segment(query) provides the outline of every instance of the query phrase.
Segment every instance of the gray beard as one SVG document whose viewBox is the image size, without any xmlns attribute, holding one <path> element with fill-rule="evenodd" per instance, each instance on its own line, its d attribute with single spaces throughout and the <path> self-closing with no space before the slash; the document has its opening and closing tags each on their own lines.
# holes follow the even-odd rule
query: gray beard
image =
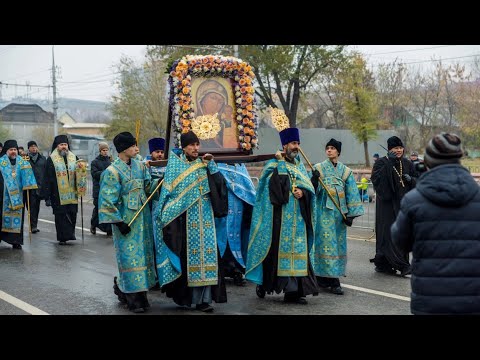
<svg viewBox="0 0 480 360">
<path fill-rule="evenodd" d="M 68 153 L 68 150 L 62 150 L 59 152 L 62 157 L 66 157 Z"/>
<path fill-rule="evenodd" d="M 286 155 L 289 159 L 293 160 L 298 155 L 298 151 L 294 151 L 287 149 L 286 151 Z"/>
</svg>

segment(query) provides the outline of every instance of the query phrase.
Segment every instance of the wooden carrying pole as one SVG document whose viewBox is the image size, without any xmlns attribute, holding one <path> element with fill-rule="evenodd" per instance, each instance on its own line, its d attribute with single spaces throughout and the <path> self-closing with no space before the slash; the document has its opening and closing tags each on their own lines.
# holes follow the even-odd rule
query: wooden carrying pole
<svg viewBox="0 0 480 360">
<path fill-rule="evenodd" d="M 162 184 L 164 180 L 163 178 L 158 184 L 154 191 L 151 194 L 147 199 L 140 209 L 135 215 L 129 223 L 128 226 L 130 227 L 135 220 L 142 211 L 144 208 L 146 206 L 153 196 L 158 190 Z"/>
<path fill-rule="evenodd" d="M 339 211 L 343 218 L 344 219 L 346 220 L 346 218 L 344 214 L 342 212 L 339 206 L 330 193 L 328 189 L 323 182 L 320 176 L 319 179 L 318 177 L 320 183 L 325 190 L 327 194 L 330 198 L 336 207 Z M 302 155 L 312 170 L 313 172 L 314 168 L 313 166 L 306 156 L 302 149 L 299 146 L 299 149 Z"/>
</svg>

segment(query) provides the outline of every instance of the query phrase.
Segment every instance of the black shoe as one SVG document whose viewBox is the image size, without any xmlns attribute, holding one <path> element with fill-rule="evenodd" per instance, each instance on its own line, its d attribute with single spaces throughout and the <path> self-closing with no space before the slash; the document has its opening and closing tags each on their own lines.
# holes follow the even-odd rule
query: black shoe
<svg viewBox="0 0 480 360">
<path fill-rule="evenodd" d="M 266 294 L 266 292 L 263 286 L 261 285 L 257 285 L 256 288 L 256 293 L 259 298 L 264 298 Z"/>
<path fill-rule="evenodd" d="M 196 310 L 197 310 L 208 313 L 213 312 L 214 308 L 207 303 L 203 303 L 201 304 L 197 304 L 196 306 Z"/>
<path fill-rule="evenodd" d="M 339 295 L 343 295 L 344 293 L 344 292 L 341 286 L 334 286 L 336 287 L 331 287 L 330 289 L 333 294 Z"/>
<path fill-rule="evenodd" d="M 148 290 L 153 291 L 157 291 L 161 290 L 161 288 L 158 282 L 153 286 L 153 287 Z"/>
<path fill-rule="evenodd" d="M 96 228 L 93 226 L 91 226 L 90 231 L 94 236 L 96 233 Z"/>
<path fill-rule="evenodd" d="M 303 297 L 287 297 L 285 294 L 284 298 L 284 302 L 289 303 L 293 303 L 305 305 L 308 304 L 307 300 Z"/>
<path fill-rule="evenodd" d="M 61 241 L 60 240 L 59 245 L 66 245 L 66 241 Z"/>
<path fill-rule="evenodd" d="M 405 268 L 402 270 L 401 271 L 400 275 L 403 276 L 410 275 L 411 273 L 411 268 L 410 266 L 406 268 Z"/>
<path fill-rule="evenodd" d="M 14 249 L 22 249 L 22 245 L 18 244 L 13 244 L 12 247 Z"/>
<path fill-rule="evenodd" d="M 119 288 L 117 282 L 117 277 L 114 277 L 114 285 L 113 287 L 115 295 L 117 295 L 117 297 L 120 303 L 125 304 L 127 304 L 127 299 L 125 295 Z"/>
<path fill-rule="evenodd" d="M 131 309 L 129 310 L 132 311 L 134 313 L 144 313 L 146 311 L 145 308 L 140 307 Z"/>
<path fill-rule="evenodd" d="M 40 230 L 38 228 L 34 228 L 34 230 L 33 228 L 31 232 L 34 234 L 39 232 Z"/>
<path fill-rule="evenodd" d="M 396 270 L 395 270 L 392 268 L 385 268 L 376 266 L 375 269 L 376 272 L 383 273 L 392 274 L 396 274 Z"/>
<path fill-rule="evenodd" d="M 107 231 L 106 236 L 111 237 L 112 236 L 112 232 L 110 232 L 112 231 L 108 232 Z"/>
<path fill-rule="evenodd" d="M 233 281 L 236 286 L 243 286 L 247 283 L 246 282 L 243 278 L 242 273 L 238 273 L 240 272 L 236 273 L 235 273 L 233 277 Z"/>
</svg>

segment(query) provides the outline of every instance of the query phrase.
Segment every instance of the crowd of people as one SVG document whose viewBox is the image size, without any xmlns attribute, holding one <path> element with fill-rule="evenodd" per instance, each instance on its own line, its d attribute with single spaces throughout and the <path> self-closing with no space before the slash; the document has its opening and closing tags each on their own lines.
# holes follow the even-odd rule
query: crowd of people
<svg viewBox="0 0 480 360">
<path fill-rule="evenodd" d="M 207 153 L 200 157 L 201 142 L 193 131 L 181 134 L 181 148 L 171 150 L 165 167 L 157 164 L 165 158 L 165 138 L 153 138 L 148 141 L 150 155 L 144 159 L 139 156 L 137 140 L 130 132 L 121 132 L 112 140 L 119 157 L 111 160 L 108 143 L 99 142 L 99 155 L 91 163 L 93 210 L 90 230 L 95 236 L 97 228 L 113 237 L 118 273 L 113 280 L 113 288 L 118 300 L 134 313 L 145 312 L 150 306 L 147 295 L 150 290 L 159 290 L 179 306 L 192 307 L 202 312 L 213 312 L 212 303 L 227 302 L 225 278 L 230 277 L 236 286 L 244 286 L 247 280 L 256 284 L 255 294 L 262 299 L 268 294 L 283 293 L 286 303 L 307 304 L 307 295 L 317 296 L 322 289 L 337 295 L 345 294 L 339 279 L 346 275 L 347 253 L 347 227 L 352 226 L 355 218 L 364 214 L 364 182 L 357 186 L 352 170 L 340 161 L 343 143 L 333 138 L 325 144 L 325 160 L 306 169 L 300 156 L 300 131 L 296 128 L 286 128 L 279 133 L 282 147 L 265 165 L 256 188 L 244 163 L 238 162 L 216 163 L 214 155 Z M 411 276 L 412 288 L 411 311 L 415 314 L 480 313 L 480 303 L 476 300 L 480 286 L 480 275 L 474 264 L 480 257 L 480 233 L 476 230 L 480 217 L 480 194 L 478 185 L 459 161 L 463 155 L 460 138 L 456 134 L 441 133 L 430 140 L 422 162 L 415 151 L 407 160 L 402 140 L 395 135 L 387 140 L 387 156 L 375 155 L 371 178 L 376 195 L 376 251 L 371 261 L 377 272 L 389 275 Z M 1 240 L 11 244 L 14 249 L 22 249 L 25 208 L 29 205 L 31 233 L 37 233 L 40 200 L 53 209 L 58 245 L 74 240 L 79 198 L 85 182 L 81 162 L 70 149 L 67 135 L 56 136 L 48 158 L 40 154 L 35 140 L 28 142 L 28 152 L 21 154 L 16 140 L 7 140 L 0 151 Z"/>
</svg>

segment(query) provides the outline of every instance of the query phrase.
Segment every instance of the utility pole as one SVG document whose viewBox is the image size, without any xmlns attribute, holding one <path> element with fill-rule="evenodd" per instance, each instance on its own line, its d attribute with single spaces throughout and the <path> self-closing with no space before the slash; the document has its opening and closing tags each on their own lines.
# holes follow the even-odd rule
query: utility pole
<svg viewBox="0 0 480 360">
<path fill-rule="evenodd" d="M 56 137 L 58 134 L 57 115 L 57 111 L 58 107 L 56 95 L 56 71 L 54 57 L 54 46 L 52 46 L 52 73 L 53 93 L 53 115 L 54 121 L 54 136 Z"/>
</svg>

